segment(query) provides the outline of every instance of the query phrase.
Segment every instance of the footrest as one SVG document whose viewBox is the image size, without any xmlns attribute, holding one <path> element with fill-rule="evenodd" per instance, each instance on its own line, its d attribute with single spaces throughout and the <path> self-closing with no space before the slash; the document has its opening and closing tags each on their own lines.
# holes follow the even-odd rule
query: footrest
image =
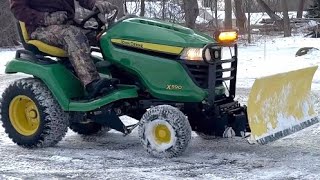
<svg viewBox="0 0 320 180">
<path fill-rule="evenodd" d="M 106 95 L 96 99 L 86 100 L 71 100 L 69 104 L 69 111 L 77 111 L 84 112 L 91 111 L 106 105 L 113 102 L 123 99 L 135 98 L 139 96 L 137 92 L 139 88 L 137 86 L 127 85 L 120 85 L 118 84 L 116 89 L 112 92 Z"/>
</svg>

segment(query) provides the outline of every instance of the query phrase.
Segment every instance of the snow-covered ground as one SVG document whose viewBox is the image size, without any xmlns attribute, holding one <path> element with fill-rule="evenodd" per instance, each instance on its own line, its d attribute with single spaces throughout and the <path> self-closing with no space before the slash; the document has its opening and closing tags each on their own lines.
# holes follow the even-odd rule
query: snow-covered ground
<svg viewBox="0 0 320 180">
<path fill-rule="evenodd" d="M 240 46 L 239 50 L 239 54 L 238 87 L 251 87 L 255 78 L 293 70 L 296 70 L 301 68 L 320 65 L 320 51 L 316 50 L 312 50 L 311 52 L 304 56 L 296 57 L 296 53 L 300 48 L 305 47 L 312 47 L 320 49 L 319 39 L 315 38 L 292 37 L 288 38 L 278 37 L 280 38 L 268 39 L 262 39 L 254 45 L 245 45 Z M 320 67 L 316 73 L 313 80 L 312 88 L 315 90 L 320 90 Z M 223 54 L 229 54 L 226 50 Z"/>
<path fill-rule="evenodd" d="M 4 74 L 5 68 L 6 63 L 11 60 L 11 59 L 15 57 L 15 51 L 11 49 L 0 49 L 0 60 L 1 58 L 0 63 L 0 74 Z"/>
<path fill-rule="evenodd" d="M 200 139 L 196 134 L 192 134 L 192 141 L 187 150 L 181 157 L 170 159 L 157 159 L 149 156 L 140 144 L 136 130 L 125 138 L 119 133 L 114 131 L 106 132 L 90 137 L 83 137 L 69 131 L 67 135 L 56 147 L 30 150 L 19 147 L 12 143 L 5 134 L 3 128 L 0 128 L 0 179 L 133 179 L 208 179 L 212 180 L 231 179 L 319 179 L 320 153 L 320 125 L 316 125 L 270 144 L 262 146 L 248 144 L 245 140 L 236 138 L 228 139 L 218 139 L 209 141 Z M 241 45 L 239 49 L 239 61 L 237 98 L 245 104 L 251 86 L 255 78 L 263 76 L 320 64 L 320 51 L 314 51 L 302 57 L 295 57 L 296 51 L 302 47 L 316 47 L 320 48 L 319 39 L 312 39 L 296 37 L 292 38 L 283 38 L 269 39 L 265 42 L 261 41 L 252 45 Z M 21 75 L 4 75 L 4 66 L 8 60 L 14 57 L 14 51 L 2 50 L 0 54 L 0 94 L 7 85 L 16 78 L 20 79 Z M 314 93 L 318 96 L 320 95 L 320 69 L 314 78 L 312 88 Z M 134 120 L 124 116 L 125 123 L 130 123 Z M 319 113 L 319 99 L 317 99 L 317 109 Z"/>
</svg>

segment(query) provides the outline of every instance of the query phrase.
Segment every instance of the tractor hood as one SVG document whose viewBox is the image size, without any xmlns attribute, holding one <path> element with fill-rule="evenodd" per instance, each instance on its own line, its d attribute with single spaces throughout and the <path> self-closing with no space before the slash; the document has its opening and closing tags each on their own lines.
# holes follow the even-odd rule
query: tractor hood
<svg viewBox="0 0 320 180">
<path fill-rule="evenodd" d="M 160 48 L 172 47 L 175 48 L 180 47 L 181 49 L 188 47 L 200 48 L 205 46 L 206 44 L 214 42 L 213 38 L 207 35 L 200 33 L 188 28 L 176 24 L 168 23 L 161 21 L 153 20 L 146 18 L 130 18 L 121 21 L 117 23 L 111 28 L 107 31 L 107 36 L 103 37 L 101 41 L 111 40 L 111 41 L 120 43 L 120 40 L 123 44 L 127 43 L 127 44 L 131 43 L 131 46 L 139 46 L 139 42 L 147 43 L 155 45 L 160 45 L 159 49 Z"/>
</svg>

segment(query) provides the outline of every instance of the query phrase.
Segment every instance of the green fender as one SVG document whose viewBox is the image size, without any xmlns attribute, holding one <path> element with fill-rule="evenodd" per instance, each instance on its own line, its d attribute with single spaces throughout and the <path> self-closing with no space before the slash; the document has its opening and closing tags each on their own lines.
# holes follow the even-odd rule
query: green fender
<svg viewBox="0 0 320 180">
<path fill-rule="evenodd" d="M 120 86 L 118 90 L 108 95 L 101 98 L 90 101 L 84 100 L 76 100 L 85 95 L 85 91 L 81 83 L 78 78 L 71 73 L 67 68 L 61 64 L 57 63 L 49 64 L 39 64 L 32 62 L 24 60 L 18 59 L 12 59 L 6 66 L 5 72 L 8 74 L 17 73 L 19 72 L 31 75 L 40 79 L 44 82 L 51 91 L 58 102 L 64 111 L 91 111 L 105 105 L 118 100 L 123 99 L 130 98 L 134 98 L 138 97 L 137 88 L 136 86 L 126 86 L 124 85 Z"/>
</svg>

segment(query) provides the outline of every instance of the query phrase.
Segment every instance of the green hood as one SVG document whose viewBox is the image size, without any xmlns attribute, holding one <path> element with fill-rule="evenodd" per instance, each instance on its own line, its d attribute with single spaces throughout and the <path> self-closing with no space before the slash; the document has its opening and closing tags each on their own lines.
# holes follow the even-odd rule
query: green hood
<svg viewBox="0 0 320 180">
<path fill-rule="evenodd" d="M 107 32 L 108 36 L 114 38 L 118 39 L 138 41 L 148 43 L 158 44 L 172 46 L 181 47 L 185 48 L 186 47 L 202 47 L 208 43 L 212 43 L 215 41 L 207 35 L 196 32 L 194 30 L 184 27 L 180 25 L 144 18 L 130 18 L 123 21 L 115 25 Z"/>
</svg>

